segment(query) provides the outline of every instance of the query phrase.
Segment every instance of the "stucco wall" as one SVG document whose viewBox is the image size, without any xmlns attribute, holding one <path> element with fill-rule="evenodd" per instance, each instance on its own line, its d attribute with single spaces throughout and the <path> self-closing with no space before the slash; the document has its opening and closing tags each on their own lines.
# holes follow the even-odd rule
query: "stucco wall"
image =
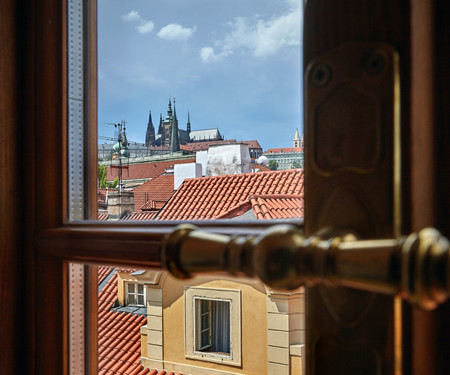
<svg viewBox="0 0 450 375">
<path fill-rule="evenodd" d="M 254 282 L 241 283 L 229 280 L 215 280 L 195 279 L 188 284 L 210 288 L 235 289 L 241 290 L 241 326 L 242 366 L 225 365 L 199 360 L 185 359 L 185 341 L 184 337 L 185 327 L 184 284 L 183 284 L 167 275 L 163 283 L 163 314 L 164 364 L 167 369 L 173 371 L 183 371 L 189 374 L 187 366 L 183 368 L 183 364 L 194 367 L 189 369 L 193 373 L 201 373 L 200 368 L 220 370 L 231 373 L 248 374 L 267 374 L 267 303 L 265 291 L 260 283 Z"/>
</svg>

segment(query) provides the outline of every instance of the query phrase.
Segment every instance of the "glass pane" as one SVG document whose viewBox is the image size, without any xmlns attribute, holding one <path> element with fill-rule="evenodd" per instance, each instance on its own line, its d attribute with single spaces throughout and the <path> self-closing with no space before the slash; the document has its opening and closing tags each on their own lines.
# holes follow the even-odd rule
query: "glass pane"
<svg viewBox="0 0 450 375">
<path fill-rule="evenodd" d="M 256 0 L 213 2 L 209 0 L 119 3 L 111 0 L 102 0 L 98 2 L 99 99 L 98 104 L 99 220 L 178 220 L 207 219 L 254 220 L 297 218 L 303 217 L 303 173 L 301 73 L 301 35 L 302 2 L 291 0 Z M 201 180 L 211 185 L 209 189 L 198 188 Z"/>
<path fill-rule="evenodd" d="M 130 293 L 134 293 L 135 291 L 135 284 L 130 283 L 126 285 L 128 285 L 128 292 Z"/>
<path fill-rule="evenodd" d="M 132 305 L 136 304 L 136 299 L 135 295 L 130 295 L 132 294 L 128 295 L 128 303 Z"/>
<path fill-rule="evenodd" d="M 98 194 L 99 220 L 160 220 L 225 219 L 234 221 L 297 218 L 303 217 L 303 174 L 301 72 L 301 31 L 302 2 L 291 0 L 231 0 L 224 2 L 205 0 L 172 0 L 153 2 L 98 0 L 99 92 L 98 134 L 99 186 Z M 219 371 L 232 372 L 234 365 L 242 372 L 268 373 L 269 359 L 259 355 L 280 344 L 267 341 L 274 335 L 267 327 L 267 320 L 285 321 L 287 313 L 298 318 L 300 313 L 292 307 L 284 311 L 285 301 L 276 301 L 260 282 L 253 280 L 236 281 L 210 276 L 182 283 L 159 271 L 126 270 L 127 275 L 112 269 L 120 293 L 120 280 L 136 280 L 138 286 L 128 303 L 142 306 L 123 306 L 120 294 L 106 310 L 117 320 L 121 310 L 133 314 L 145 314 L 145 321 L 135 333 L 134 342 L 146 342 L 136 355 L 140 371 L 160 370 L 158 363 L 169 371 L 188 373 Z M 108 371 L 122 359 L 109 359 L 108 350 L 101 346 L 113 333 L 99 329 L 99 371 Z M 195 286 L 219 294 L 212 297 L 187 304 L 184 292 Z M 282 347 L 305 343 L 298 324 L 291 323 Z M 243 304 L 216 301 L 216 320 L 212 317 L 211 298 L 225 299 L 226 290 L 238 291 Z M 192 352 L 206 345 L 210 348 L 201 352 L 200 358 L 187 358 L 184 347 L 190 338 Z M 143 282 L 148 283 L 146 301 L 143 297 Z M 267 305 L 281 307 L 276 311 L 267 311 Z M 290 356 L 291 363 L 301 359 L 297 356 Z M 293 302 L 300 292 L 289 297 Z"/>
</svg>

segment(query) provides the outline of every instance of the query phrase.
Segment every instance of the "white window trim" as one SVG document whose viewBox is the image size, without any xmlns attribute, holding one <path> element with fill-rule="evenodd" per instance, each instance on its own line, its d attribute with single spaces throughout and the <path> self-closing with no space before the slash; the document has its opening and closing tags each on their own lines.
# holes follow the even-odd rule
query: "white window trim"
<svg viewBox="0 0 450 375">
<path fill-rule="evenodd" d="M 124 286 L 125 288 L 125 302 L 128 307 L 128 305 L 135 306 L 140 306 L 145 307 L 146 305 L 146 285 L 142 283 L 135 282 L 131 282 L 127 281 Z M 134 294 L 136 302 L 135 304 L 130 304 L 129 301 L 129 295 L 134 293 L 130 293 L 127 286 L 132 285 L 130 284 L 135 285 L 135 292 Z M 143 286 L 143 297 L 144 303 L 142 304 L 138 304 L 138 296 L 142 294 L 138 293 L 138 285 L 142 285 Z"/>
<path fill-rule="evenodd" d="M 241 290 L 211 288 L 193 287 L 185 286 L 185 356 L 186 358 L 237 366 L 241 366 L 242 359 L 241 350 Z M 205 299 L 219 301 L 225 301 L 230 303 L 230 354 L 220 354 L 212 352 L 197 351 L 195 348 L 196 332 L 195 299 Z"/>
<path fill-rule="evenodd" d="M 224 358 L 231 359 L 232 337 L 232 321 L 231 317 L 232 305 L 232 299 L 214 298 L 205 298 L 197 296 L 194 296 L 192 300 L 193 306 L 194 315 L 193 319 L 194 325 L 194 353 L 202 355 L 206 353 L 211 356 L 220 358 Z M 198 343 L 201 339 L 200 335 L 198 334 L 199 329 L 197 326 L 199 319 L 196 309 L 196 302 L 204 300 L 215 302 L 226 302 L 230 304 L 230 324 L 229 328 L 230 340 L 230 355 L 223 354 L 219 354 L 216 352 L 206 352 L 201 349 L 195 349 L 199 346 Z M 209 330 L 212 330 L 211 326 L 212 322 L 210 320 L 210 325 Z"/>
</svg>

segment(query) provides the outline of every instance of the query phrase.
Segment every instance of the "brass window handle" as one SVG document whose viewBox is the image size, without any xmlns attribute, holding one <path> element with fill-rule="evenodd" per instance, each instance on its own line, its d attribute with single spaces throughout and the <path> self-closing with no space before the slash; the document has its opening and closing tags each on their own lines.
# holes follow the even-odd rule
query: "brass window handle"
<svg viewBox="0 0 450 375">
<path fill-rule="evenodd" d="M 345 286 L 384 294 L 399 295 L 414 304 L 425 309 L 433 309 L 448 298 L 450 291 L 450 253 L 448 240 L 435 229 L 427 228 L 407 236 L 394 239 L 359 240 L 353 238 L 337 237 L 326 240 L 316 236 L 305 237 L 297 227 L 286 225 L 276 225 L 256 237 L 235 237 L 199 231 L 195 226 L 186 224 L 178 226 L 165 240 L 162 247 L 162 262 L 171 274 L 179 278 L 187 278 L 199 273 L 227 272 L 231 274 L 244 274 L 250 277 L 256 276 L 270 288 L 292 290 L 304 285 L 310 285 L 318 283 L 334 286 Z"/>
</svg>

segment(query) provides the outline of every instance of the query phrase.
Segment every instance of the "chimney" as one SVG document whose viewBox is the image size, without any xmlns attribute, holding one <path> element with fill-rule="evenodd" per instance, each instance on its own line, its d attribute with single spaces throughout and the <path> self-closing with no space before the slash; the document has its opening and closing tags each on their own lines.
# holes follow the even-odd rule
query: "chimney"
<svg viewBox="0 0 450 375">
<path fill-rule="evenodd" d="M 185 179 L 190 178 L 195 178 L 202 177 L 202 165 L 198 163 L 186 163 L 184 164 L 176 164 L 174 167 L 174 190 L 177 190 L 180 185 L 182 184 Z"/>
<path fill-rule="evenodd" d="M 107 203 L 108 207 L 109 220 L 118 220 L 126 214 L 134 211 L 134 193 L 130 191 L 113 191 L 108 193 L 108 199 Z"/>
<path fill-rule="evenodd" d="M 206 176 L 213 176 L 231 174 L 236 174 L 249 173 L 252 171 L 251 166 L 251 162 L 248 145 L 244 143 L 235 143 L 237 144 L 217 145 L 209 146 L 207 161 Z"/>
<path fill-rule="evenodd" d="M 201 164 L 202 168 L 202 176 L 206 176 L 206 171 L 208 156 L 208 151 L 198 151 L 196 154 L 196 163 L 197 163 Z"/>
</svg>

